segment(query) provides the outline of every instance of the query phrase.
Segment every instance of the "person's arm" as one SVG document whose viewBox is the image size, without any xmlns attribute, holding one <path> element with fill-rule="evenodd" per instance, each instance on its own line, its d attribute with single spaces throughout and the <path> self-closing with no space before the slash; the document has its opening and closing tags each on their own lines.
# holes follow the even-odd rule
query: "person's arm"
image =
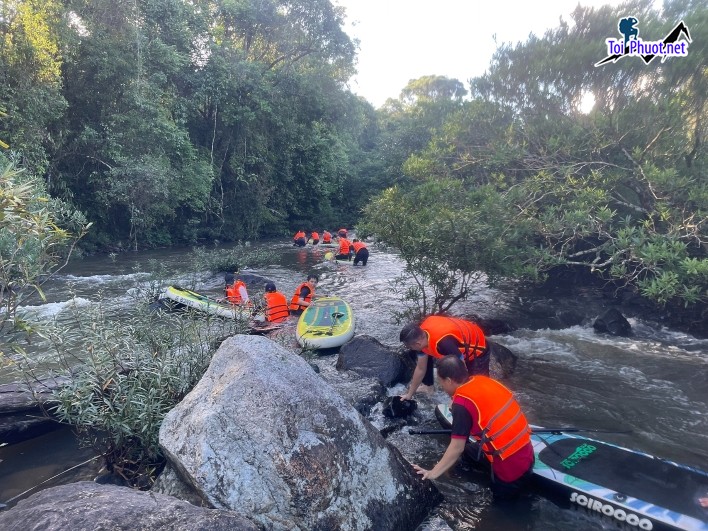
<svg viewBox="0 0 708 531">
<path fill-rule="evenodd" d="M 439 477 L 457 463 L 457 462 L 464 451 L 466 443 L 466 438 L 451 438 L 450 442 L 444 454 L 437 464 L 433 468 L 432 470 L 427 470 L 415 464 L 413 466 L 417 473 L 422 476 L 422 479 L 428 479 L 433 480 Z"/>
<path fill-rule="evenodd" d="M 300 290 L 299 298 L 297 304 L 303 306 L 309 307 L 310 303 L 304 299 L 309 295 L 311 291 L 309 287 L 305 286 Z"/>
<path fill-rule="evenodd" d="M 413 465 L 417 473 L 421 475 L 423 479 L 429 479 L 433 480 L 438 478 L 455 464 L 463 453 L 474 423 L 472 415 L 467 408 L 456 402 L 454 398 L 451 408 L 452 416 L 451 439 L 447 449 L 442 457 L 439 461 L 431 470 L 427 470 L 417 465 Z"/>
<path fill-rule="evenodd" d="M 239 286 L 239 293 L 241 297 L 243 302 L 246 303 L 249 301 L 249 296 L 247 292 L 247 290 L 245 286 Z"/>
<path fill-rule="evenodd" d="M 427 365 L 429 362 L 429 356 L 424 354 L 419 354 L 416 365 L 407 392 L 401 396 L 401 399 L 406 400 L 410 400 L 413 396 L 422 382 L 427 370 Z"/>
</svg>

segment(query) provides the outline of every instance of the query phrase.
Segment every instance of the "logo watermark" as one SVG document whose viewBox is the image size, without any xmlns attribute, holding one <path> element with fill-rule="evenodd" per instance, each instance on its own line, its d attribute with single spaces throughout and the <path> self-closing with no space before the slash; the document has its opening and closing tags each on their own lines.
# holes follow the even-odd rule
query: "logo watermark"
<svg viewBox="0 0 708 531">
<path fill-rule="evenodd" d="M 619 20 L 618 30 L 624 39 L 606 38 L 607 51 L 608 55 L 594 66 L 597 67 L 610 62 L 615 62 L 621 58 L 628 56 L 640 57 L 647 65 L 657 57 L 662 57 L 662 62 L 671 57 L 684 57 L 688 55 L 688 44 L 692 43 L 688 27 L 681 20 L 661 41 L 645 41 L 639 37 L 638 20 L 634 17 L 627 17 Z"/>
</svg>

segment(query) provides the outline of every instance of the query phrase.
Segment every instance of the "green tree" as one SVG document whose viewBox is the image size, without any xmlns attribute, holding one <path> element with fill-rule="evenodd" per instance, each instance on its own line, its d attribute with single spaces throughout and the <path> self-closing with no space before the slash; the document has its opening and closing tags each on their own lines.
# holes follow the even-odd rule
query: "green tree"
<svg viewBox="0 0 708 531">
<path fill-rule="evenodd" d="M 364 221 L 357 226 L 359 232 L 377 235 L 380 240 L 398 250 L 406 265 L 404 274 L 396 283 L 402 287 L 407 307 L 398 317 L 416 318 L 436 312 L 447 312 L 456 302 L 467 297 L 481 280 L 492 283 L 504 277 L 531 277 L 537 274 L 535 268 L 529 266 L 527 258 L 517 253 L 516 249 L 528 246 L 528 239 L 532 234 L 524 224 L 518 221 L 506 198 L 489 186 L 467 190 L 458 180 L 431 180 L 406 190 L 396 187 L 388 189 L 366 207 Z M 409 275 L 415 282 L 411 288 L 405 284 Z"/>
<path fill-rule="evenodd" d="M 27 326 L 17 309 L 35 295 L 43 299 L 42 285 L 65 264 L 75 244 L 86 232 L 90 226 L 82 215 L 62 202 L 48 197 L 40 180 L 16 168 L 0 155 L 0 255 L 0 302 L 3 310 L 0 314 L 0 340 L 5 343 L 12 331 L 26 330 Z"/>
<path fill-rule="evenodd" d="M 708 302 L 708 286 L 705 235 L 708 206 L 708 181 L 704 180 L 705 168 L 706 69 L 700 59 L 705 56 L 704 43 L 689 49 L 689 57 L 648 64 L 631 56 L 598 68 L 592 66 L 606 54 L 604 40 L 616 30 L 617 20 L 626 15 L 625 8 L 576 8 L 572 21 L 515 46 L 503 45 L 497 51 L 486 75 L 472 81 L 473 101 L 463 103 L 461 110 L 446 113 L 425 147 L 408 146 L 404 172 L 420 180 L 458 180 L 467 192 L 492 186 L 502 216 L 477 219 L 483 229 L 495 235 L 498 220 L 523 228 L 524 236 L 516 250 L 525 277 L 540 278 L 559 267 L 584 267 L 622 285 L 630 286 L 661 304 L 702 304 Z M 680 0 L 668 3 L 662 14 L 655 11 L 651 2 L 637 2 L 632 13 L 640 19 L 644 38 L 663 36 L 682 17 L 689 27 L 694 42 L 705 42 L 701 37 L 708 29 L 705 7 Z M 578 104 L 587 92 L 597 97 L 593 112 L 583 115 Z M 464 193 L 449 196 L 449 202 L 464 208 Z M 476 253 L 484 257 L 492 241 L 480 241 Z M 419 210 L 410 210 L 409 216 L 419 216 Z M 389 160 L 400 160 L 399 153 Z"/>
</svg>

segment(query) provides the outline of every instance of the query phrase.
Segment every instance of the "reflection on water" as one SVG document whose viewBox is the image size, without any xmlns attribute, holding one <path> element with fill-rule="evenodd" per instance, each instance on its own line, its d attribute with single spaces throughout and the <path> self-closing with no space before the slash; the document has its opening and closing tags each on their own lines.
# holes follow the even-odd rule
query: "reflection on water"
<svg viewBox="0 0 708 531">
<path fill-rule="evenodd" d="M 605 429 L 632 430 L 630 434 L 603 434 L 602 439 L 706 469 L 708 461 L 708 381 L 706 377 L 708 341 L 632 319 L 634 334 L 630 339 L 596 335 L 590 324 L 558 330 L 520 330 L 493 338 L 518 354 L 520 359 L 516 373 L 507 384 L 514 391 L 532 423 L 543 426 L 570 426 Z M 390 288 L 390 280 L 400 275 L 404 266 L 396 256 L 371 245 L 371 257 L 366 267 L 324 263 L 324 249 L 296 248 L 289 243 L 261 242 L 281 255 L 279 263 L 253 272 L 272 280 L 288 298 L 311 270 L 321 275 L 316 294 L 340 296 L 349 302 L 355 314 L 357 335 L 366 334 L 397 348 L 400 326 L 391 317 L 400 306 Z M 189 285 L 208 295 L 220 296 L 224 277 L 203 272 L 195 273 L 185 270 L 187 249 L 177 249 L 120 255 L 115 261 L 107 257 L 94 257 L 75 262 L 47 288 L 47 304 L 35 303 L 26 310 L 41 319 L 62 318 L 72 304 L 91 306 L 99 295 L 114 311 L 116 320 L 129 313 L 136 300 L 128 294 L 134 283 L 147 275 L 149 260 L 157 260 L 173 273 L 170 283 Z M 584 512 L 562 509 L 535 494 L 510 508 L 491 504 L 487 475 L 462 464 L 438 482 L 446 499 L 419 529 L 424 531 L 481 529 L 488 530 L 532 529 L 613 529 L 614 523 L 602 521 Z M 431 465 L 442 455 L 447 444 L 447 437 L 409 435 L 404 428 L 387 436 L 410 462 Z M 506 293 L 480 286 L 473 299 L 462 305 L 460 311 L 494 318 L 496 309 L 513 305 L 515 300 Z M 418 394 L 419 407 L 410 422 L 432 428 L 438 428 L 433 412 L 435 404 L 448 398 L 438 390 L 431 395 Z M 23 475 L 0 476 L 0 502 L 42 477 L 38 470 Z M 336 355 L 317 359 L 323 370 L 335 370 Z M 38 342 L 30 346 L 38 356 L 45 346 Z M 383 420 L 374 413 L 373 423 L 380 428 Z M 390 395 L 404 391 L 402 384 L 389 391 Z M 1 485 L 12 482 L 13 490 Z M 3 382 L 11 379 L 6 371 Z"/>
</svg>

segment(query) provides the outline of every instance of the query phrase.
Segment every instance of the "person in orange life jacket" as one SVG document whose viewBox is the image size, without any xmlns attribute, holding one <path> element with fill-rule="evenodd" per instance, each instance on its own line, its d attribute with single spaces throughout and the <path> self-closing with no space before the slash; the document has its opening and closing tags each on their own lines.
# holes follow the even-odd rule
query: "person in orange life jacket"
<svg viewBox="0 0 708 531">
<path fill-rule="evenodd" d="M 265 317 L 267 322 L 284 322 L 289 316 L 289 311 L 288 302 L 284 294 L 276 290 L 275 284 L 269 281 L 265 286 L 264 301 L 265 299 Z"/>
<path fill-rule="evenodd" d="M 341 237 L 345 238 L 348 236 L 348 232 L 346 228 L 340 228 L 337 233 L 339 237 Z"/>
<path fill-rule="evenodd" d="M 352 256 L 354 249 L 351 242 L 345 237 L 341 236 L 337 239 L 339 239 L 339 247 L 338 254 L 333 257 L 337 260 L 346 260 L 351 261 Z"/>
<path fill-rule="evenodd" d="M 312 299 L 315 295 L 315 287 L 318 281 L 318 276 L 314 274 L 310 274 L 307 278 L 307 281 L 301 284 L 297 287 L 293 296 L 290 302 L 289 308 L 292 315 L 300 315 L 310 304 Z"/>
<path fill-rule="evenodd" d="M 489 368 L 490 352 L 483 331 L 474 323 L 461 319 L 443 316 L 434 315 L 426 318 L 420 324 L 410 323 L 401 330 L 399 339 L 410 350 L 419 351 L 415 369 L 406 393 L 401 395 L 401 399 L 411 399 L 421 384 L 432 386 L 434 382 L 434 363 L 430 358 L 441 358 L 448 355 L 453 355 L 465 362 L 470 375 L 480 374 L 489 377 Z"/>
<path fill-rule="evenodd" d="M 225 274 L 225 299 L 232 304 L 249 304 L 249 297 L 245 283 L 235 274 Z"/>
<path fill-rule="evenodd" d="M 323 230 L 322 239 L 322 243 L 325 244 L 330 244 L 332 240 L 332 236 L 331 233 L 326 230 Z"/>
<path fill-rule="evenodd" d="M 361 265 L 366 267 L 369 255 L 369 252 L 365 244 L 358 239 L 354 238 L 352 242 L 352 246 L 355 254 L 354 259 L 353 265 L 356 266 L 360 262 L 363 264 Z"/>
<path fill-rule="evenodd" d="M 317 245 L 318 244 L 320 240 L 319 235 L 316 231 L 312 231 L 311 233 L 312 243 L 313 245 Z"/>
<path fill-rule="evenodd" d="M 443 456 L 430 471 L 414 464 L 415 471 L 424 479 L 434 480 L 455 465 L 464 451 L 469 435 L 481 442 L 480 450 L 491 464 L 492 492 L 495 499 L 510 499 L 516 497 L 531 479 L 534 462 L 534 454 L 530 436 L 531 431 L 525 416 L 510 391 L 500 383 L 486 376 L 476 375 L 469 378 L 466 365 L 457 356 L 447 356 L 437 361 L 437 374 L 438 384 L 451 397 L 452 429 L 450 442 Z"/>
<path fill-rule="evenodd" d="M 293 242 L 294 240 L 293 245 L 304 247 L 307 243 L 307 240 L 305 232 L 301 230 L 300 230 L 294 235 Z"/>
</svg>

